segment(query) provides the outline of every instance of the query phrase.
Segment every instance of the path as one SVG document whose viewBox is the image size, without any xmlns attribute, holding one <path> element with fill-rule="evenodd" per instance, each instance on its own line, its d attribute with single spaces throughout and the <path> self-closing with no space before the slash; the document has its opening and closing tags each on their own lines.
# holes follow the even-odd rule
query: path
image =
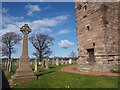
<svg viewBox="0 0 120 90">
<path fill-rule="evenodd" d="M 80 71 L 76 69 L 77 65 L 69 65 L 71 66 L 67 66 L 59 70 L 63 72 L 68 72 L 80 74 L 92 75 L 101 76 L 120 76 L 120 74 L 113 73 L 105 72 L 93 72 L 95 71 L 87 72 L 80 72 Z"/>
</svg>

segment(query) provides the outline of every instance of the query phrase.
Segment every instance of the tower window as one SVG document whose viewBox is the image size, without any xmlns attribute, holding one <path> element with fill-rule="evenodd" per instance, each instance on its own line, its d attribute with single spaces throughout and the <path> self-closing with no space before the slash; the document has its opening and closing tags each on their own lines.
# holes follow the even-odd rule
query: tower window
<svg viewBox="0 0 120 90">
<path fill-rule="evenodd" d="M 93 46 L 95 46 L 95 43 L 93 43 Z"/>
<path fill-rule="evenodd" d="M 83 18 L 86 18 L 87 16 L 88 15 L 84 15 Z"/>
<path fill-rule="evenodd" d="M 81 5 L 79 4 L 77 7 L 78 11 L 79 10 L 81 9 Z"/>
<path fill-rule="evenodd" d="M 88 32 L 90 29 L 90 27 L 88 25 L 87 28 Z"/>
<path fill-rule="evenodd" d="M 86 7 L 88 6 L 84 5 L 85 10 L 88 8 Z"/>
</svg>

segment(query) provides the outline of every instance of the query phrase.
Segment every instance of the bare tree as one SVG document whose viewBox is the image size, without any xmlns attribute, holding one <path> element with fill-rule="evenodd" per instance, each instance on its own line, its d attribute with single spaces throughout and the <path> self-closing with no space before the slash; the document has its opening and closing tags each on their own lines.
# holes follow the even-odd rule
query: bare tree
<svg viewBox="0 0 120 90">
<path fill-rule="evenodd" d="M 20 43 L 21 39 L 22 39 L 20 35 L 19 35 L 14 32 L 7 32 L 7 33 L 2 35 L 2 40 L 1 38 L 2 44 L 2 56 L 7 56 L 9 60 L 10 58 L 11 60 L 11 56 L 14 52 L 15 54 L 15 51 L 14 46 L 19 43 Z"/>
<path fill-rule="evenodd" d="M 51 55 L 52 51 L 51 51 L 50 47 L 53 43 L 53 40 L 55 40 L 51 37 L 47 35 L 45 35 L 41 33 L 38 32 L 37 34 L 33 35 L 29 38 L 30 41 L 33 45 L 36 50 L 35 51 L 33 54 L 34 55 L 38 58 L 39 58 L 39 59 L 41 62 L 43 58 L 47 58 Z"/>
<path fill-rule="evenodd" d="M 77 56 L 75 52 L 73 51 L 72 51 L 69 56 L 69 57 L 74 58 L 78 57 Z"/>
<path fill-rule="evenodd" d="M 14 48 L 15 45 L 19 43 L 20 43 L 21 39 L 22 39 L 20 35 L 19 35 L 14 32 L 7 32 L 7 33 L 2 35 L 1 38 L 2 36 L 1 40 L 2 50 L 2 56 L 7 56 L 8 57 L 8 61 L 7 68 L 10 72 L 11 70 L 8 69 L 12 67 L 11 62 L 12 64 L 11 59 L 12 54 L 16 52 Z"/>
</svg>

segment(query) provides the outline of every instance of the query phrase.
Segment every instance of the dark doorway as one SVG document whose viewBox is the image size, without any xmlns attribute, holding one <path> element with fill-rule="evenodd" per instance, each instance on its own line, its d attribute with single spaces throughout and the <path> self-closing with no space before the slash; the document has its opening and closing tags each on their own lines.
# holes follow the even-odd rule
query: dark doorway
<svg viewBox="0 0 120 90">
<path fill-rule="evenodd" d="M 94 53 L 94 49 L 87 49 L 89 57 L 88 55 L 88 61 L 90 65 L 94 64 L 95 60 Z"/>
</svg>

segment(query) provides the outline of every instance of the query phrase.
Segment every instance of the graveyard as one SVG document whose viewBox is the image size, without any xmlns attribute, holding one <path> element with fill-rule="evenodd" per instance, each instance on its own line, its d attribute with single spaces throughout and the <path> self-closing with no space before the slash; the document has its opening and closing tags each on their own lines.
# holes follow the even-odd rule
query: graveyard
<svg viewBox="0 0 120 90">
<path fill-rule="evenodd" d="M 18 15 L 22 13 L 23 17 L 14 17 L 11 13 L 7 14 L 7 9 L 3 8 L 3 28 L 4 32 L 2 32 L 1 37 L 1 42 L 0 44 L 2 48 L 0 48 L 2 52 L 1 53 L 2 55 L 0 59 L 2 86 L 3 89 L 8 88 L 68 88 L 115 88 L 119 88 L 120 80 L 119 75 L 120 77 L 120 68 L 119 64 L 120 58 L 118 32 L 119 34 L 119 21 L 118 16 L 119 10 L 119 3 L 115 3 L 107 2 L 103 3 L 91 2 L 92 3 L 87 2 L 83 3 L 84 2 L 60 3 L 43 3 L 45 4 L 37 3 L 16 3 L 9 4 L 11 3 L 4 3 L 3 6 L 14 10 L 12 11 Z M 18 4 L 18 8 L 23 8 L 23 12 L 19 13 L 17 9 L 13 8 Z M 49 9 L 54 11 L 57 13 L 50 13 Z M 61 14 L 58 9 L 65 12 Z M 43 11 L 48 10 L 49 14 Z M 51 6 L 47 7 L 45 6 L 51 4 Z M 42 11 L 40 5 L 43 5 Z M 42 16 L 40 12 L 43 12 L 44 12 Z M 64 13 L 67 11 L 69 14 Z M 59 7 L 63 5 L 65 7 Z M 8 17 L 10 19 L 7 22 Z M 109 17 L 112 20 L 108 20 Z M 21 7 L 20 4 L 23 6 L 25 7 Z M 110 7 L 113 6 L 113 8 Z M 36 17 L 33 16 L 36 15 Z M 41 15 L 41 17 L 38 16 Z"/>
<path fill-rule="evenodd" d="M 38 66 L 38 71 L 36 72 L 34 72 L 34 65 L 31 65 L 31 67 L 33 70 L 35 76 L 37 76 L 37 80 L 34 80 L 19 84 L 16 84 L 11 87 L 14 88 L 117 88 L 118 86 L 118 77 L 116 76 L 103 76 L 87 75 L 77 74 L 73 73 L 65 72 L 60 71 L 61 68 L 62 70 L 62 68 L 67 66 L 76 65 L 76 63 L 72 64 L 71 64 L 67 63 L 69 64 L 60 65 L 58 66 L 54 64 L 55 65 L 51 65 L 50 64 L 49 69 L 41 68 L 41 65 Z M 15 72 L 17 67 L 14 64 L 13 67 L 13 72 L 10 73 L 5 77 L 9 80 L 10 79 L 12 75 L 14 75 Z M 4 69 L 5 71 L 5 68 Z"/>
</svg>

